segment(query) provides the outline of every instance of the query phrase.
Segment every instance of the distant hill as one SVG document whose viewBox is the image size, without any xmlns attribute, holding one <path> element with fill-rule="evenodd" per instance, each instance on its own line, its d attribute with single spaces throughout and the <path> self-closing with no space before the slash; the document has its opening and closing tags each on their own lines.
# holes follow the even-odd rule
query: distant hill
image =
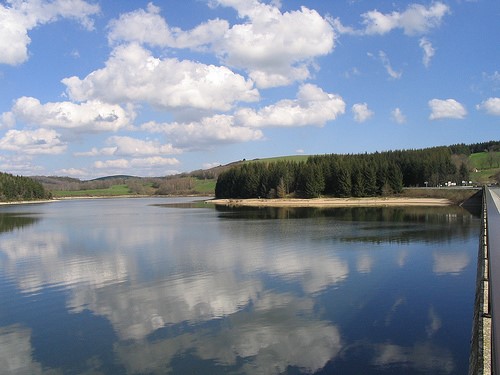
<svg viewBox="0 0 500 375">
<path fill-rule="evenodd" d="M 216 182 L 220 175 L 234 168 L 249 165 L 262 163 L 268 165 L 278 163 L 306 163 L 311 158 L 318 157 L 314 155 L 291 155 L 285 156 L 262 158 L 258 158 L 250 160 L 244 159 L 207 169 L 201 169 L 170 176 L 156 177 L 140 177 L 129 175 L 119 175 L 105 176 L 86 181 L 70 177 L 48 176 L 36 176 L 32 178 L 42 184 L 46 190 L 51 191 L 56 196 L 94 195 L 133 194 L 188 195 L 186 194 L 214 195 Z M 482 184 L 494 183 L 500 179 L 500 141 L 490 141 L 471 145 L 461 144 L 449 146 L 436 147 L 422 150 L 439 149 L 447 149 L 451 157 L 451 162 L 458 170 L 462 164 L 469 170 L 469 177 L 472 181 Z M 111 187 L 120 185 L 120 188 L 111 189 Z M 406 151 L 394 151 L 400 153 Z"/>
<path fill-rule="evenodd" d="M 399 194 L 407 187 L 469 186 L 473 184 L 498 183 L 500 179 L 500 141 L 492 141 L 468 145 L 462 144 L 407 150 L 398 150 L 359 154 L 329 154 L 310 156 L 303 160 L 284 157 L 271 159 L 266 164 L 265 159 L 239 165 L 221 172 L 218 177 L 215 192 L 216 198 L 255 198 L 266 197 L 271 198 L 293 196 L 312 198 L 323 195 L 338 197 L 360 197 Z M 488 169 L 487 174 L 472 165 L 474 163 L 483 165 Z"/>
<path fill-rule="evenodd" d="M 107 176 L 96 178 L 89 181 L 100 181 L 113 180 L 120 179 L 124 180 L 129 179 L 135 179 L 140 178 L 140 177 L 128 175 L 114 175 L 110 176 Z"/>
</svg>

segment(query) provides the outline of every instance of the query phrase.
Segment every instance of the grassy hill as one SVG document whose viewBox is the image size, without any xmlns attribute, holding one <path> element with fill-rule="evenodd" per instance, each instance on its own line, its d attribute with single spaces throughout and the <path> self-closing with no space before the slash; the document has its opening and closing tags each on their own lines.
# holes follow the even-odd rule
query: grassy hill
<svg viewBox="0 0 500 375">
<path fill-rule="evenodd" d="M 214 195 L 216 182 L 219 174 L 235 166 L 251 163 L 273 163 L 281 161 L 306 162 L 310 155 L 285 156 L 236 161 L 225 165 L 221 165 L 207 170 L 198 170 L 173 176 L 150 178 L 143 178 L 126 175 L 108 176 L 88 181 L 83 181 L 70 177 L 39 176 L 33 178 L 42 183 L 44 187 L 56 197 L 99 196 L 144 195 L 200 195 L 209 196 Z M 470 172 L 470 179 L 474 182 L 480 184 L 490 184 L 498 181 L 500 170 L 500 151 L 498 151 L 498 142 L 491 142 L 486 144 L 450 146 L 459 157 L 460 163 L 465 160 Z M 467 156 L 466 151 L 473 152 Z M 475 150 L 472 146 L 478 146 Z"/>
<path fill-rule="evenodd" d="M 498 182 L 498 177 L 494 178 L 500 173 L 500 152 L 480 152 L 471 154 L 468 159 L 469 163 L 469 167 L 471 171 L 471 178 L 472 180 L 481 184 L 489 184 L 493 183 Z"/>
</svg>

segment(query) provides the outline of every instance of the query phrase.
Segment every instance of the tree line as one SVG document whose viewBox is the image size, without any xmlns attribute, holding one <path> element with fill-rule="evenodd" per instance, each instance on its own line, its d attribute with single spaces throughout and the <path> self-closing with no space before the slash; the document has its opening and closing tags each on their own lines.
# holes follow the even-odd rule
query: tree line
<svg viewBox="0 0 500 375">
<path fill-rule="evenodd" d="M 458 150 L 465 151 L 470 154 L 470 148 L 465 145 L 446 146 L 415 150 L 401 150 L 373 153 L 341 155 L 337 154 L 310 156 L 306 162 L 279 161 L 274 163 L 252 162 L 234 167 L 220 174 L 216 184 L 215 194 L 217 198 L 268 198 L 294 196 L 311 198 L 323 195 L 338 197 L 364 197 L 388 195 L 400 193 L 404 187 L 435 186 L 451 181 L 458 184 L 469 179 L 469 170 L 463 158 L 452 158 L 453 151 Z"/>
<path fill-rule="evenodd" d="M 15 176 L 11 174 L 0 172 L 0 201 L 27 201 L 45 199 L 50 199 L 51 195 L 50 192 L 46 191 L 42 184 L 30 178 L 21 176 Z"/>
</svg>

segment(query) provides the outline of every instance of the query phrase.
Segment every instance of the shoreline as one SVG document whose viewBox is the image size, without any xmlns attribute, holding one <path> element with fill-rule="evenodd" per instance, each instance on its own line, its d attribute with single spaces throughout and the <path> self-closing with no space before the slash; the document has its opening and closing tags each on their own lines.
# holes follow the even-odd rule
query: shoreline
<svg viewBox="0 0 500 375">
<path fill-rule="evenodd" d="M 125 199 L 148 198 L 178 198 L 176 197 L 194 198 L 198 197 L 203 198 L 207 198 L 207 195 L 197 196 L 199 195 L 186 195 L 178 196 L 174 195 L 170 196 L 166 195 L 96 195 L 92 196 L 88 195 L 84 195 L 80 196 L 74 196 L 56 197 L 52 199 L 39 200 L 27 201 L 0 201 L 0 206 L 34 204 L 49 203 L 65 201 L 74 200 L 85 200 L 104 199 L 127 198 Z"/>
<path fill-rule="evenodd" d="M 256 198 L 244 199 L 213 199 L 205 200 L 204 203 L 222 206 L 245 207 L 325 207 L 357 207 L 414 206 L 449 206 L 454 204 L 451 200 L 443 198 L 422 198 L 400 197 L 391 197 L 385 198 L 381 197 L 359 198 L 354 198 L 316 198 L 306 199 L 294 198 L 272 199 L 260 199 Z M 49 200 L 21 201 L 0 202 L 0 206 L 7 205 L 36 204 L 57 202 L 66 200 L 89 199 L 132 198 L 144 198 L 150 196 L 138 195 L 132 196 L 90 196 L 60 197 Z"/>
<path fill-rule="evenodd" d="M 50 203 L 58 201 L 55 199 L 50 200 L 48 199 L 44 199 L 46 200 L 42 200 L 24 201 L 0 201 L 0 206 L 7 205 L 18 205 L 33 204 Z"/>
<path fill-rule="evenodd" d="M 216 199 L 205 201 L 206 203 L 211 204 L 224 206 L 247 207 L 336 207 L 359 207 L 412 206 L 449 206 L 455 204 L 449 200 L 441 198 L 419 198 L 391 197 L 389 198 L 327 198 L 295 199 L 288 198 L 280 199 Z"/>
</svg>

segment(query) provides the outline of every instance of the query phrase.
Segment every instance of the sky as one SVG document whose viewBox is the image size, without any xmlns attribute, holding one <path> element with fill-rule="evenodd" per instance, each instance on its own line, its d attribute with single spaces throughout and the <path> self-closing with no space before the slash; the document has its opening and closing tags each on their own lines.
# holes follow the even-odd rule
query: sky
<svg viewBox="0 0 500 375">
<path fill-rule="evenodd" d="M 0 0 L 0 171 L 24 176 L 43 175 L 69 176 L 85 180 L 109 175 L 162 176 L 208 168 L 239 160 L 303 154 L 349 154 L 500 140 L 500 0 L 401 1 L 357 0 L 159 0 L 152 2 L 137 0 Z"/>
</svg>

